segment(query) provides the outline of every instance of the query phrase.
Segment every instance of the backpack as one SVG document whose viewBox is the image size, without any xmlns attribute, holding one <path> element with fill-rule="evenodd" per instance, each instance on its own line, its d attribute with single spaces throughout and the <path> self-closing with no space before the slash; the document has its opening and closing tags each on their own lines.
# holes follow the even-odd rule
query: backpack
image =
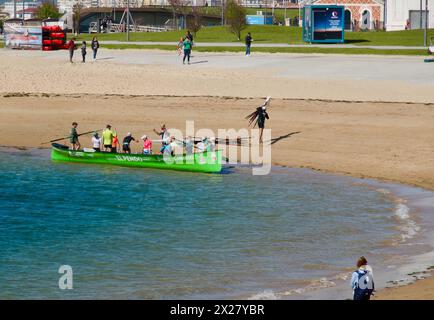
<svg viewBox="0 0 434 320">
<path fill-rule="evenodd" d="M 369 300 L 369 299 L 373 292 L 375 287 L 372 274 L 367 270 L 358 270 L 354 271 L 356 272 L 358 276 L 358 280 L 354 289 L 354 300 Z"/>
</svg>

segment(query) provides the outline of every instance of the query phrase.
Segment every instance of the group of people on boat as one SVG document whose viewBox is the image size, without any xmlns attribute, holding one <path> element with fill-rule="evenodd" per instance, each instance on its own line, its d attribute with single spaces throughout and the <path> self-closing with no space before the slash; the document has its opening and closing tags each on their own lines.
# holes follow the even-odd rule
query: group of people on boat
<svg viewBox="0 0 434 320">
<path fill-rule="evenodd" d="M 126 136 L 122 139 L 122 143 L 121 145 L 116 130 L 112 129 L 111 125 L 107 124 L 100 137 L 98 131 L 94 132 L 91 140 L 92 148 L 95 151 L 101 152 L 124 153 L 131 154 L 131 142 L 139 143 L 141 140 L 143 144 L 142 153 L 146 155 L 153 154 L 153 141 L 145 134 L 141 136 L 140 140 L 133 137 L 131 132 L 128 132 Z M 185 148 L 185 153 L 188 154 L 213 151 L 215 150 L 215 138 L 204 137 L 199 139 L 194 139 L 189 136 L 181 140 L 177 139 L 169 133 L 164 123 L 159 131 L 153 128 L 154 133 L 160 136 L 161 146 L 159 150 L 161 154 L 167 154 L 174 155 L 175 149 L 181 147 Z M 69 137 L 71 145 L 71 150 L 80 150 L 81 146 L 77 130 L 78 122 L 73 122 Z"/>
</svg>

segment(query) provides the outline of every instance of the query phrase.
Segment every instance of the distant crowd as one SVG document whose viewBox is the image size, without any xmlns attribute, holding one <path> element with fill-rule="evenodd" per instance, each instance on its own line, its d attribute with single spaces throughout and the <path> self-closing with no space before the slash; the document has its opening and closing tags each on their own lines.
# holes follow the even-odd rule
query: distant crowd
<svg viewBox="0 0 434 320">
<path fill-rule="evenodd" d="M 187 64 L 190 64 L 191 55 L 194 44 L 194 38 L 192 33 L 188 29 L 185 36 L 180 38 L 176 48 L 179 56 L 183 55 L 183 65 L 187 60 Z M 74 51 L 79 48 L 79 44 L 76 43 L 76 38 L 72 37 L 68 43 L 67 46 L 69 53 L 69 59 L 71 63 L 73 63 Z M 98 49 L 101 48 L 97 37 L 93 37 L 91 42 L 90 47 L 93 53 L 93 61 L 96 61 Z M 246 48 L 245 55 L 249 58 L 251 51 L 251 46 L 253 39 L 250 32 L 248 32 L 245 38 L 245 44 Z M 86 41 L 82 41 L 80 48 L 81 49 L 82 63 L 86 62 L 87 49 L 87 45 Z"/>
</svg>

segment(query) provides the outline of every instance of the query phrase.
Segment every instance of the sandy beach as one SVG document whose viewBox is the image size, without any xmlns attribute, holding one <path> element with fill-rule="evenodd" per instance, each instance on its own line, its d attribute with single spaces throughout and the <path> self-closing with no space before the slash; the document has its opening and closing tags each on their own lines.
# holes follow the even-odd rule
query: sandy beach
<svg viewBox="0 0 434 320">
<path fill-rule="evenodd" d="M 195 128 L 209 128 L 216 131 L 220 128 L 246 128 L 247 123 L 244 117 L 260 104 L 264 95 L 273 95 L 268 127 L 272 129 L 272 138 L 280 138 L 272 146 L 272 160 L 273 164 L 376 179 L 407 184 L 434 190 L 434 81 L 426 69 L 421 69 L 419 58 L 310 56 L 294 55 L 260 55 L 251 59 L 235 54 L 196 55 L 196 61 L 207 61 L 189 66 L 182 66 L 173 54 L 153 52 L 121 51 L 102 51 L 101 60 L 94 63 L 69 65 L 65 52 L 49 54 L 41 52 L 15 52 L 0 50 L 0 64 L 2 84 L 0 88 L 0 146 L 47 147 L 42 142 L 67 135 L 72 121 L 77 121 L 81 132 L 102 128 L 107 123 L 112 124 L 121 136 L 130 131 L 137 136 L 144 134 L 152 135 L 152 129 L 163 123 L 170 127 L 184 129 L 186 120 L 195 120 Z M 405 287 L 381 290 L 375 299 L 434 299 L 434 278 L 429 278 Z M 400 65 L 406 70 L 413 72 L 410 76 L 395 72 Z M 81 137 L 82 145 L 90 146 L 90 137 Z M 340 58 L 343 62 L 341 70 L 334 69 Z M 303 73 L 311 66 L 313 71 Z"/>
</svg>

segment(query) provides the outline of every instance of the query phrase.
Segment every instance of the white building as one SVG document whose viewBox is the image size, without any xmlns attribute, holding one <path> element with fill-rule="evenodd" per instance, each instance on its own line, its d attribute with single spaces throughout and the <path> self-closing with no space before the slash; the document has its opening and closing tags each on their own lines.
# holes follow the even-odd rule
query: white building
<svg viewBox="0 0 434 320">
<path fill-rule="evenodd" d="M 18 11 L 22 12 L 23 8 L 23 2 L 16 2 L 16 6 L 14 6 L 14 2 L 12 1 L 5 2 L 3 12 L 9 13 L 8 14 L 10 18 L 14 18 L 14 12 L 15 10 L 15 15 L 18 19 L 22 17 L 18 17 Z M 34 9 L 38 8 L 41 4 L 41 2 L 39 1 L 24 1 L 24 10 L 30 9 Z M 22 15 L 21 12 L 20 15 Z"/>
<path fill-rule="evenodd" d="M 422 28 L 425 28 L 425 0 L 387 0 L 385 6 L 385 13 L 386 29 L 387 31 L 411 29 L 420 29 L 421 19 L 422 21 Z M 429 28 L 434 28 L 434 0 L 428 0 L 428 24 Z M 420 5 L 422 1 L 422 20 L 421 17 L 421 7 Z"/>
<path fill-rule="evenodd" d="M 87 8 L 92 7 L 92 4 L 93 0 L 57 0 L 57 4 L 60 13 L 71 13 L 73 10 L 73 6 L 77 4 L 81 4 L 82 8 Z"/>
</svg>

